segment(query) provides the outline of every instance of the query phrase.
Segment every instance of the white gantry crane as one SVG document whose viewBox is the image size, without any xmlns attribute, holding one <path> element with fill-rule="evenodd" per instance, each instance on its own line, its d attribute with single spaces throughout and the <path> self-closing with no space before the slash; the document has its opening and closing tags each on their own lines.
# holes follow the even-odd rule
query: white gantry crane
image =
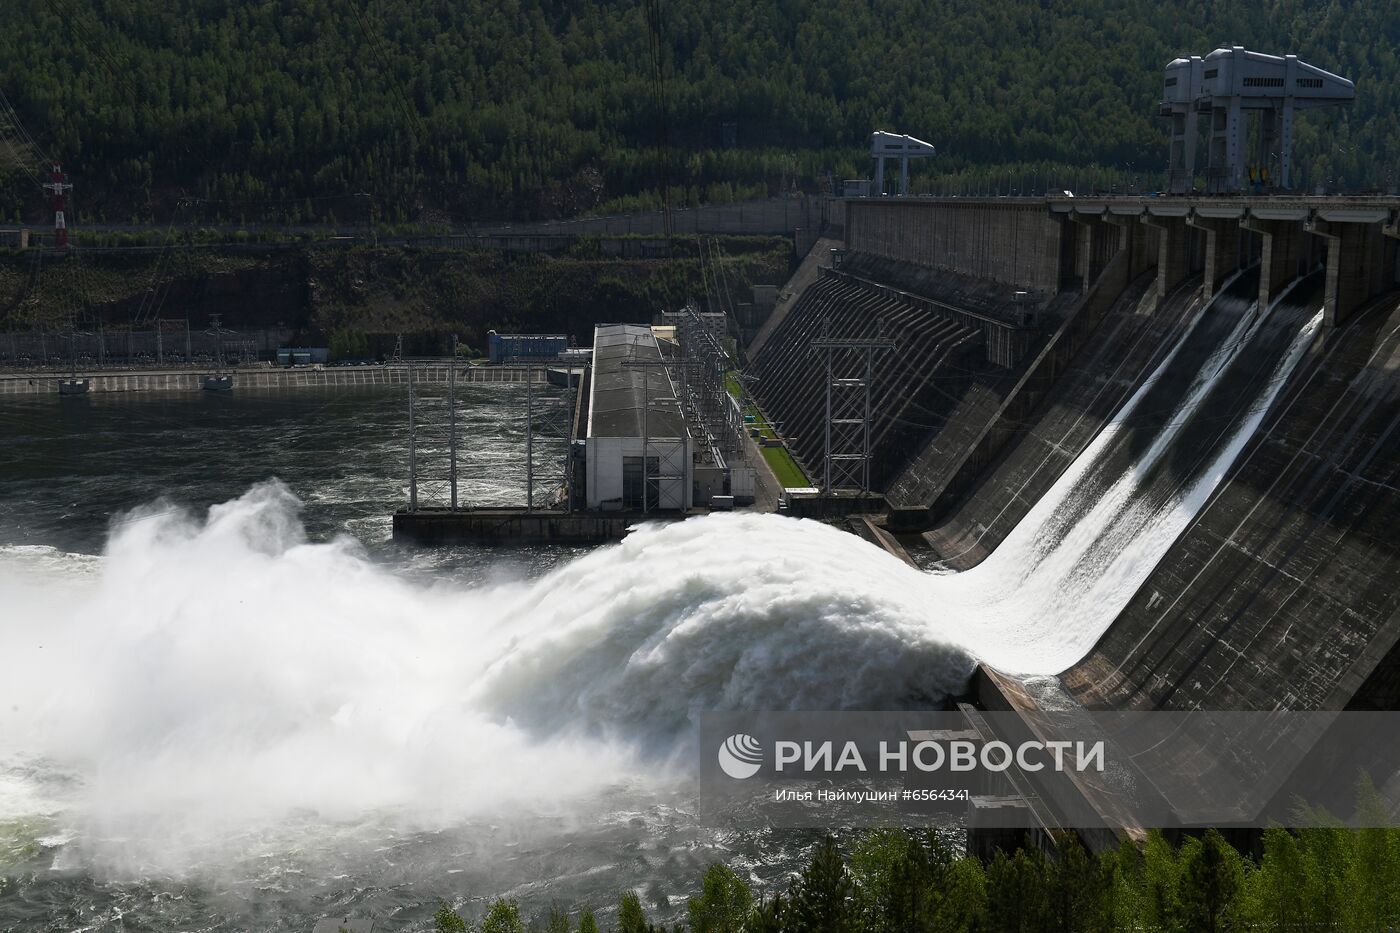
<svg viewBox="0 0 1400 933">
<path fill-rule="evenodd" d="M 1171 119 L 1168 191 L 1175 194 L 1189 193 L 1194 179 L 1199 115 L 1209 116 L 1207 190 L 1211 193 L 1242 192 L 1251 181 L 1261 187 L 1287 189 L 1291 186 L 1293 126 L 1295 110 L 1349 104 L 1355 99 L 1354 82 L 1299 60 L 1296 55 L 1278 56 L 1249 51 L 1240 46 L 1221 47 L 1204 57 L 1177 58 L 1166 66 L 1159 114 Z M 1257 147 L 1249 161 L 1249 111 L 1257 112 Z"/>
<path fill-rule="evenodd" d="M 933 145 L 910 136 L 875 130 L 870 137 L 872 158 L 876 160 L 875 196 L 884 196 L 884 177 L 885 159 L 897 157 L 900 161 L 900 181 L 898 194 L 906 197 L 908 193 L 908 160 L 912 158 L 923 158 L 932 156 L 935 152 Z"/>
</svg>

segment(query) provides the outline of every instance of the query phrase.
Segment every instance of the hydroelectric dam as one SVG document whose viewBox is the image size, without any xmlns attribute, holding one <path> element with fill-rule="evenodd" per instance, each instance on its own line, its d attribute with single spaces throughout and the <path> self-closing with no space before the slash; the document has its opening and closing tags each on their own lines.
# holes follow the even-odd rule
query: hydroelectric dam
<svg viewBox="0 0 1400 933">
<path fill-rule="evenodd" d="M 1038 635 L 1000 668 L 982 663 L 962 704 L 975 725 L 980 710 L 1342 711 L 1400 707 L 1400 589 L 1397 585 L 1400 511 L 1400 198 L 1296 196 L 1075 197 L 1040 198 L 855 197 L 833 202 L 831 224 L 747 348 L 752 394 L 808 476 L 825 478 L 822 509 L 878 509 L 873 530 L 938 575 L 1012 581 Z M 1102 813 L 1113 805 L 1103 788 L 1065 785 L 1021 795 L 1046 826 L 1069 825 L 1064 814 L 1085 801 Z M 1245 821 L 1283 788 L 1287 775 L 1240 768 L 1253 794 L 1240 810 Z M 1001 604 L 990 598 L 958 624 L 995 629 Z M 1172 764 L 1171 753 L 1144 746 L 1133 757 L 1143 773 Z M 1111 848 L 1121 836 L 1089 833 L 1090 845 Z M 1317 750 L 1302 742 L 1289 760 L 1300 763 Z"/>
</svg>

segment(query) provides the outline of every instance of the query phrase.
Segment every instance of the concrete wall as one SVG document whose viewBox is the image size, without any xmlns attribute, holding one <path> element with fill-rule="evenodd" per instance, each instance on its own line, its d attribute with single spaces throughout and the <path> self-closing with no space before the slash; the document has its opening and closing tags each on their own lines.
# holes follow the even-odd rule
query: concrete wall
<svg viewBox="0 0 1400 933">
<path fill-rule="evenodd" d="M 1043 200 L 975 199 L 906 200 L 893 198 L 852 199 L 846 202 L 846 239 L 849 250 L 936 267 L 1049 295 L 1060 290 L 1062 221 L 1050 215 Z"/>
<path fill-rule="evenodd" d="M 639 437 L 593 437 L 586 441 L 586 504 L 589 509 L 622 508 L 624 457 L 641 457 L 643 439 Z M 654 509 L 681 510 L 691 507 L 692 471 L 689 440 L 651 438 L 648 455 L 659 460 L 660 475 L 679 478 L 658 480 L 660 501 L 648 504 Z"/>
<path fill-rule="evenodd" d="M 836 238 L 821 238 L 813 244 L 789 280 L 780 291 L 776 302 L 744 351 L 750 360 L 755 359 L 773 334 L 781 325 L 807 288 L 817 280 L 821 269 L 831 267 L 833 251 L 837 250 L 841 244 Z"/>
<path fill-rule="evenodd" d="M 530 512 L 502 509 L 452 511 L 435 509 L 397 512 L 393 517 L 393 534 L 395 539 L 433 545 L 484 542 L 500 545 L 541 544 L 588 544 L 622 539 L 636 516 L 577 512 L 567 513 L 544 510 Z"/>
</svg>

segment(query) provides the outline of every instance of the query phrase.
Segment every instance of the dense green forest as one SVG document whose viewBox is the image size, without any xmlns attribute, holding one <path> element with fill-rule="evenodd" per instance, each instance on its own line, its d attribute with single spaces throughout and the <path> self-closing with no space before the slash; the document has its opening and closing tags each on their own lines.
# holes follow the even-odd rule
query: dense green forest
<svg viewBox="0 0 1400 933">
<path fill-rule="evenodd" d="M 1070 836 L 1062 837 L 1052 859 L 1035 850 L 996 855 L 989 863 L 958 854 L 945 838 L 931 832 L 880 830 L 856 837 L 843 853 L 833 838 L 815 846 L 809 864 L 783 891 L 757 895 L 747 882 L 725 865 L 712 865 L 687 903 L 686 923 L 674 929 L 700 933 L 1212 933 L 1228 931 L 1388 931 L 1400 924 L 1400 830 L 1311 828 L 1295 834 L 1278 828 L 1266 831 L 1259 860 L 1243 857 L 1215 829 L 1174 846 L 1154 830 L 1141 847 L 1129 841 L 1116 851 L 1094 858 Z M 650 922 L 637 894 L 626 891 L 605 921 L 586 906 L 571 913 L 557 906 L 527 926 L 516 901 L 497 899 L 473 928 L 448 904 L 440 904 L 434 919 L 435 933 L 527 933 L 596 933 L 604 927 L 620 933 L 657 933 L 667 928 Z"/>
<path fill-rule="evenodd" d="M 80 220 L 452 221 L 562 216 L 655 202 L 660 179 L 670 179 L 678 202 L 718 200 L 821 188 L 829 179 L 867 174 L 861 147 L 872 128 L 886 127 L 934 141 L 941 154 L 915 178 L 915 190 L 937 190 L 952 178 L 1020 188 L 1137 175 L 1148 189 L 1165 164 L 1164 126 L 1155 113 L 1163 64 L 1229 42 L 1302 57 L 1355 79 L 1358 99 L 1350 112 L 1305 114 L 1296 144 L 1306 185 L 1393 186 L 1400 146 L 1400 16 L 1393 0 L 1246 0 L 1226 5 L 1198 0 L 1000 0 L 996 2 L 803 0 L 660 0 L 659 30 L 666 120 L 662 124 L 653 82 L 646 4 L 605 0 L 347 0 L 10 0 L 0 35 L 0 88 L 37 147 L 30 149 L 12 124 L 4 132 L 21 159 L 0 182 L 0 217 L 38 219 L 44 205 L 26 172 L 43 156 L 61 159 L 73 176 Z"/>
</svg>

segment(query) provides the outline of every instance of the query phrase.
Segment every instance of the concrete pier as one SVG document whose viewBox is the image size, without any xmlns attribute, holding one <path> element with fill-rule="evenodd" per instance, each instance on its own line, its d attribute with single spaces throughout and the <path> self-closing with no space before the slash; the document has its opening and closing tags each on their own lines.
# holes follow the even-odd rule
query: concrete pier
<svg viewBox="0 0 1400 933">
<path fill-rule="evenodd" d="M 1125 256 L 1125 273 L 1130 281 L 1145 272 L 1161 259 L 1151 256 L 1150 243 L 1150 228 L 1140 222 L 1140 214 L 1119 214 L 1111 213 L 1105 215 L 1105 219 L 1109 224 L 1118 228 L 1119 234 L 1117 251 Z"/>
<path fill-rule="evenodd" d="M 1190 254 L 1188 248 L 1188 227 L 1185 215 L 1175 216 L 1154 216 L 1144 212 L 1141 216 L 1144 224 L 1160 230 L 1156 268 L 1155 295 L 1158 302 L 1163 301 L 1191 272 Z"/>
<path fill-rule="evenodd" d="M 1262 242 L 1259 288 L 1259 308 L 1266 308 L 1287 284 L 1297 277 L 1300 271 L 1300 260 L 1303 253 L 1302 228 L 1296 221 L 1267 219 L 1247 215 L 1239 224 L 1241 229 L 1259 234 Z"/>
<path fill-rule="evenodd" d="M 1074 271 L 1081 284 L 1080 290 L 1086 295 L 1103 272 L 1118 242 L 1108 229 L 1102 212 L 1084 211 L 1075 211 L 1070 214 L 1070 219 L 1078 228 L 1075 237 L 1075 264 Z"/>
<path fill-rule="evenodd" d="M 1327 275 L 1324 308 L 1324 320 L 1330 327 L 1342 324 L 1373 295 L 1381 292 L 1387 264 L 1382 258 L 1386 245 L 1378 228 L 1372 224 L 1338 223 L 1317 217 L 1307 221 L 1306 232 L 1328 240 L 1326 268 Z M 1393 257 L 1390 262 L 1390 278 L 1394 274 Z"/>
<path fill-rule="evenodd" d="M 1242 231 L 1238 225 L 1227 220 L 1203 217 L 1191 212 L 1185 220 L 1190 226 L 1205 231 L 1205 263 L 1201 296 L 1208 302 L 1226 279 L 1240 267 L 1241 261 L 1240 240 Z"/>
<path fill-rule="evenodd" d="M 429 545 L 472 543 L 509 544 L 595 544 L 618 540 L 625 536 L 629 527 L 643 520 L 642 516 L 622 513 L 537 511 L 518 509 L 487 509 L 471 510 L 420 509 L 397 511 L 392 518 L 394 539 Z M 657 520 L 662 516 L 651 515 L 644 520 Z"/>
</svg>

